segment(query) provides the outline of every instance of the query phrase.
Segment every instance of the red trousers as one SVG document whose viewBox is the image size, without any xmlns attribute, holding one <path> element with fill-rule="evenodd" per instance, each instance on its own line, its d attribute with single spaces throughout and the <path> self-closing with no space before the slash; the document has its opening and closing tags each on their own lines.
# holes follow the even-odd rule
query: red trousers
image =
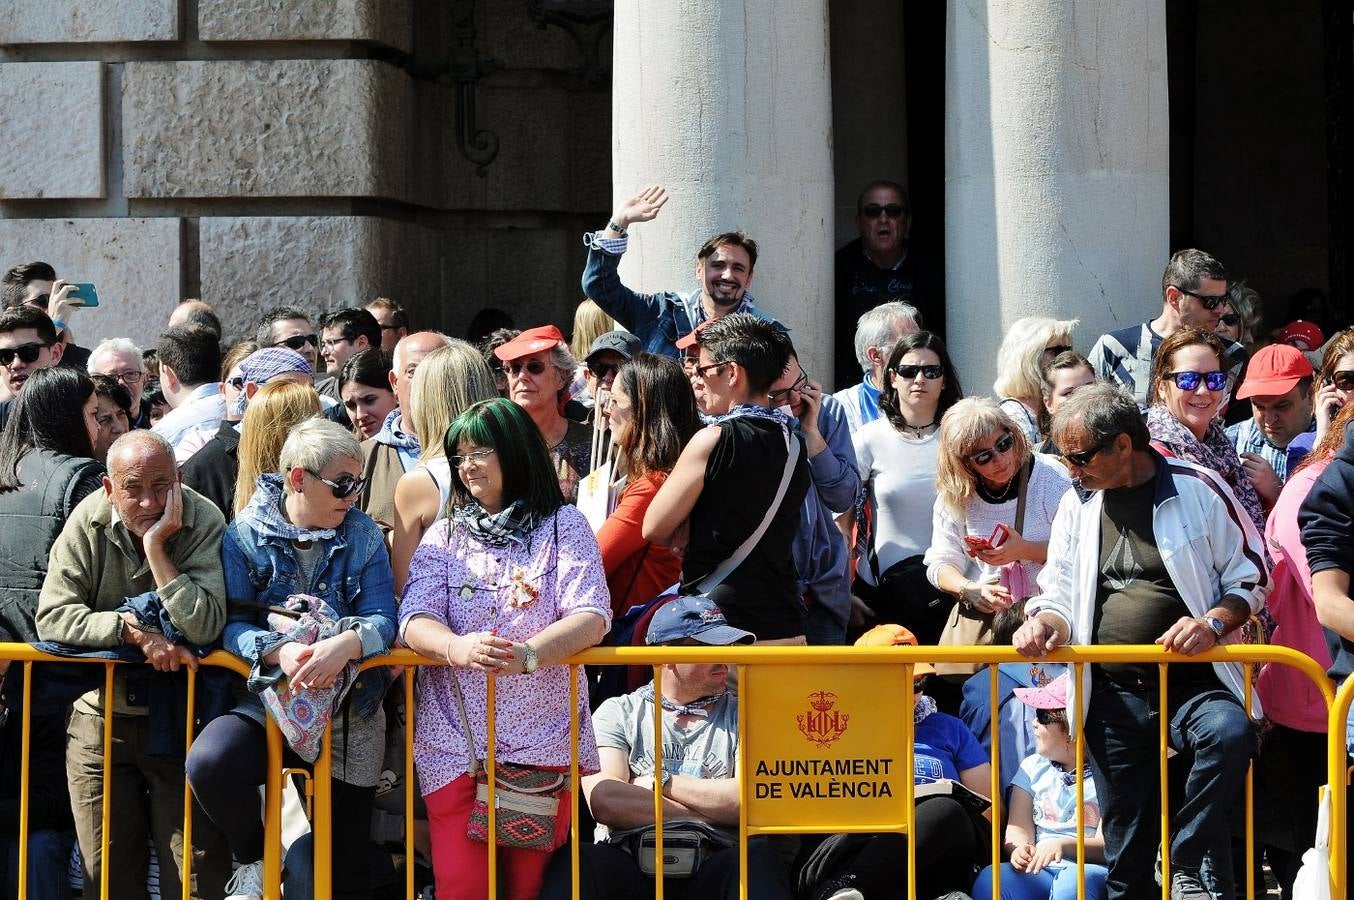
<svg viewBox="0 0 1354 900">
<path fill-rule="evenodd" d="M 474 798 L 475 782 L 469 775 L 463 775 L 425 797 L 430 827 L 437 900 L 485 900 L 488 896 L 488 845 L 468 838 L 466 831 Z M 515 849 L 499 846 L 497 850 L 498 882 L 506 900 L 533 900 L 539 895 L 547 866 L 553 853 Z M 567 840 L 571 818 L 571 799 L 569 791 L 560 794 L 560 805 L 556 820 L 556 844 L 561 845 Z"/>
</svg>

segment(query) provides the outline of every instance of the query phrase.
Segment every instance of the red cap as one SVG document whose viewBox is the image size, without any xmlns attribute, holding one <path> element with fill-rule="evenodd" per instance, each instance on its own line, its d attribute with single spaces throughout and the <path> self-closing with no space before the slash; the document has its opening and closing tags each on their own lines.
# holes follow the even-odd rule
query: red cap
<svg viewBox="0 0 1354 900">
<path fill-rule="evenodd" d="M 1321 347 L 1325 342 L 1325 337 L 1320 327 L 1311 322 L 1299 319 L 1290 323 L 1280 331 L 1278 338 L 1282 343 L 1293 346 L 1302 351 L 1313 351 Z"/>
<path fill-rule="evenodd" d="M 1314 376 L 1314 370 L 1300 349 L 1285 343 L 1267 345 L 1256 352 L 1249 362 L 1244 382 L 1235 394 L 1237 400 L 1255 396 L 1280 396 L 1292 390 L 1302 378 Z"/>
<path fill-rule="evenodd" d="M 524 330 L 516 337 L 495 349 L 494 354 L 500 360 L 505 362 L 549 350 L 564 342 L 564 337 L 558 328 L 552 324 Z"/>
<path fill-rule="evenodd" d="M 685 350 L 700 344 L 699 333 L 715 321 L 714 319 L 707 319 L 695 327 L 692 331 L 682 337 L 675 342 L 676 349 Z"/>
</svg>

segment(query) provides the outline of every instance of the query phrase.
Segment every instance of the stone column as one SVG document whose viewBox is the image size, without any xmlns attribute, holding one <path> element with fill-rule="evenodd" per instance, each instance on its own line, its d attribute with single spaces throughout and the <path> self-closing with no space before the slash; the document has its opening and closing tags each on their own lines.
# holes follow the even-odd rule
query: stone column
<svg viewBox="0 0 1354 900">
<path fill-rule="evenodd" d="M 946 267 L 947 335 L 967 392 L 990 393 L 995 355 L 1007 325 L 1029 314 L 1081 319 L 1074 343 L 1084 353 L 1101 333 L 1153 317 L 1160 309 L 1160 277 L 1168 257 L 1168 138 L 1164 4 L 1159 0 L 1133 4 L 1104 0 L 990 0 L 980 3 L 951 1 L 948 8 L 946 84 Z"/>
<path fill-rule="evenodd" d="M 801 362 L 813 378 L 829 376 L 832 341 L 833 237 L 833 185 L 827 0 L 800 0 L 792 5 L 765 0 L 691 0 L 681 3 L 620 0 L 615 5 L 613 91 L 613 193 L 618 201 L 648 184 L 664 184 L 672 197 L 657 220 L 636 227 L 620 272 L 625 283 L 638 290 L 692 290 L 695 253 L 711 234 L 741 228 L 758 242 L 760 252 L 751 291 L 756 303 L 790 327 Z"/>
</svg>

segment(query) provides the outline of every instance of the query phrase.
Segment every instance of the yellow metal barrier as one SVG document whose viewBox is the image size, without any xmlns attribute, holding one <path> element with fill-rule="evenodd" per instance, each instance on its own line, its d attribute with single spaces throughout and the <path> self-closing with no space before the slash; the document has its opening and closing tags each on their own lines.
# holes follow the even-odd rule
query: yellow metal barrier
<svg viewBox="0 0 1354 900">
<path fill-rule="evenodd" d="M 1013 649 L 989 647 L 736 647 L 596 648 L 565 661 L 574 676 L 580 665 L 643 665 L 653 668 L 656 697 L 661 693 L 662 664 L 723 663 L 737 667 L 740 807 L 738 829 L 742 897 L 747 897 L 747 840 L 754 835 L 894 831 L 908 834 L 914 829 L 913 717 L 902 714 L 902 822 L 884 824 L 843 820 L 834 822 L 755 824 L 749 820 L 751 778 L 744 752 L 751 713 L 758 700 L 748 678 L 749 670 L 762 666 L 897 666 L 905 684 L 911 684 L 912 666 L 920 662 L 990 663 L 990 688 L 994 715 L 992 731 L 993 898 L 999 897 L 1001 850 L 1000 730 L 995 716 L 998 684 L 996 663 L 1025 661 Z M 1301 670 L 1320 690 L 1330 709 L 1328 772 L 1332 787 L 1331 878 L 1333 895 L 1342 897 L 1347 874 L 1344 855 L 1345 720 L 1354 697 L 1354 682 L 1335 692 L 1321 667 L 1309 657 L 1288 648 L 1273 646 L 1226 646 L 1189 658 L 1150 646 L 1126 647 L 1068 647 L 1046 657 L 1046 662 L 1070 664 L 1077 684 L 1086 663 L 1157 662 L 1161 673 L 1160 703 L 1164 709 L 1170 665 L 1230 662 L 1245 665 L 1247 698 L 1252 690 L 1254 666 L 1267 663 L 1289 665 Z M 19 838 L 20 853 L 19 890 L 25 896 L 27 873 L 29 739 L 33 661 L 105 665 L 105 701 L 112 697 L 113 662 L 49 656 L 23 644 L 2 644 L 0 658 L 22 663 L 25 673 Z M 267 724 L 268 773 L 265 788 L 265 898 L 280 898 L 281 840 L 282 737 L 272 721 Z M 331 809 L 331 748 L 328 734 L 314 769 L 314 896 L 327 899 L 332 893 Z M 405 650 L 364 662 L 363 669 L 392 664 L 404 667 L 403 695 L 406 704 L 405 785 L 406 809 L 413 809 L 414 678 L 418 667 L 443 664 Z M 579 894 L 579 809 L 578 715 L 582 702 L 575 677 L 570 679 L 572 753 L 569 776 L 574 897 Z M 1083 714 L 1079 703 L 1075 711 L 1076 739 L 1079 895 L 1084 899 L 1083 781 L 1081 775 L 1085 758 Z M 489 830 L 495 834 L 494 716 L 488 720 Z M 1162 829 L 1167 834 L 1169 799 L 1166 783 L 1166 716 L 1160 716 Z M 655 780 L 656 869 L 662 873 L 662 782 Z M 231 654 L 216 651 L 202 662 L 247 675 L 249 665 Z M 1252 785 L 1248 775 L 1246 791 L 1247 861 L 1253 861 Z M 661 704 L 654 704 L 655 766 L 661 768 L 662 738 Z M 192 797 L 185 780 L 184 846 L 191 849 Z M 915 840 L 907 840 L 908 896 L 915 894 Z M 189 673 L 187 750 L 192 744 L 195 677 Z M 111 715 L 105 715 L 105 787 L 111 770 Z M 1169 841 L 1162 841 L 1163 899 L 1169 900 Z M 497 893 L 496 850 L 489 842 L 489 897 Z M 109 792 L 104 790 L 102 858 L 107 859 Z M 189 897 L 192 854 L 184 851 L 184 898 Z M 406 822 L 406 859 L 414 860 L 414 829 Z M 489 679 L 488 708 L 493 711 L 496 700 L 493 678 Z M 406 891 L 414 894 L 414 868 L 408 864 Z M 897 697 L 899 711 L 911 711 L 910 697 Z M 102 866 L 103 893 L 106 897 L 109 866 Z M 663 880 L 655 878 L 655 896 L 662 898 Z M 1253 877 L 1248 876 L 1247 895 L 1255 896 Z"/>
</svg>

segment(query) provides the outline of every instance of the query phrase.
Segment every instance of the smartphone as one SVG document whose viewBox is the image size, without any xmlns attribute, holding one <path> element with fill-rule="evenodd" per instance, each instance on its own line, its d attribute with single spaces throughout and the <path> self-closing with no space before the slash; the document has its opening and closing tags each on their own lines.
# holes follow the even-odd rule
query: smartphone
<svg viewBox="0 0 1354 900">
<path fill-rule="evenodd" d="M 99 301 L 95 285 L 91 283 L 74 283 L 68 296 L 72 299 L 77 300 L 82 307 L 90 308 L 99 306 Z"/>
<path fill-rule="evenodd" d="M 1009 529 L 1004 523 L 998 523 L 989 537 L 985 538 L 973 535 L 965 535 L 964 539 L 969 549 L 970 556 L 976 556 L 979 551 L 990 550 L 997 548 L 1003 543 L 1009 535 Z"/>
</svg>

